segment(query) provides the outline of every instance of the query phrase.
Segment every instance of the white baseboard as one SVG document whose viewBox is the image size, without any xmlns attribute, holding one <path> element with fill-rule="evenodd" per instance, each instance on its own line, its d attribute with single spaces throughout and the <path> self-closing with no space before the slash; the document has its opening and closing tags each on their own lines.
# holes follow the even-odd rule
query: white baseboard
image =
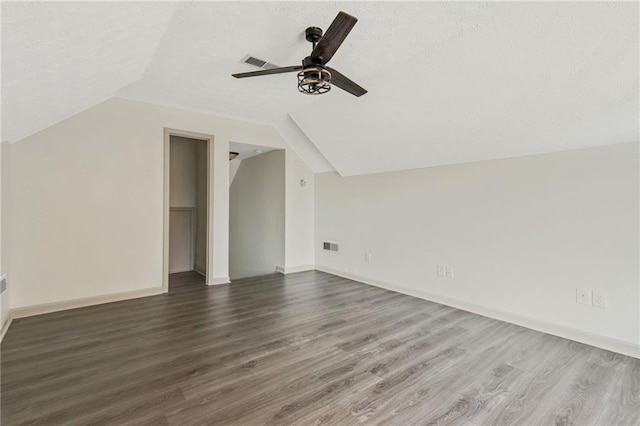
<svg viewBox="0 0 640 426">
<path fill-rule="evenodd" d="M 314 269 L 324 272 L 407 295 L 453 307 L 459 309 L 524 327 L 611 351 L 640 359 L 640 345 L 574 328 L 518 314 L 436 294 L 408 289 L 392 284 L 340 271 L 327 267 L 316 265 Z"/>
<path fill-rule="evenodd" d="M 170 269 L 169 274 L 179 273 L 188 272 L 194 271 L 194 269 L 190 268 L 188 269 L 183 269 L 171 270 Z"/>
<path fill-rule="evenodd" d="M 276 266 L 276 272 L 278 272 L 284 274 L 288 274 L 307 271 L 313 270 L 315 269 L 315 265 L 311 264 L 307 265 L 301 265 L 289 267 Z"/>
<path fill-rule="evenodd" d="M 1 343 L 9 328 L 12 322 L 13 318 L 11 311 L 10 311 L 5 321 L 0 328 L 0 343 Z"/>
<path fill-rule="evenodd" d="M 228 276 L 226 277 L 215 277 L 210 280 L 210 281 L 206 284 L 210 286 L 213 285 L 219 285 L 230 284 L 231 281 L 229 277 Z"/>
<path fill-rule="evenodd" d="M 10 314 L 13 318 L 20 318 L 49 313 L 71 309 L 101 304 L 131 299 L 156 295 L 164 293 L 162 286 L 111 294 L 50 303 L 34 305 L 11 309 Z"/>
</svg>

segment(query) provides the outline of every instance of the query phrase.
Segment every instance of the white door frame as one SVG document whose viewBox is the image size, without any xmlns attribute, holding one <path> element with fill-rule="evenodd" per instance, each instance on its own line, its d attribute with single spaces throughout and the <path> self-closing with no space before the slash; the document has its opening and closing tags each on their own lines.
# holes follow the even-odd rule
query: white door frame
<svg viewBox="0 0 640 426">
<path fill-rule="evenodd" d="M 206 141 L 207 147 L 207 177 L 206 221 L 207 226 L 206 233 L 206 270 L 205 283 L 211 272 L 212 263 L 210 245 L 211 247 L 210 232 L 213 227 L 211 200 L 211 176 L 212 172 L 211 168 L 212 162 L 214 137 L 210 135 L 176 129 L 164 128 L 164 158 L 163 201 L 163 251 L 162 274 L 162 282 L 163 292 L 167 293 L 169 289 L 169 225 L 170 203 L 170 137 L 175 136 L 191 138 Z"/>
</svg>

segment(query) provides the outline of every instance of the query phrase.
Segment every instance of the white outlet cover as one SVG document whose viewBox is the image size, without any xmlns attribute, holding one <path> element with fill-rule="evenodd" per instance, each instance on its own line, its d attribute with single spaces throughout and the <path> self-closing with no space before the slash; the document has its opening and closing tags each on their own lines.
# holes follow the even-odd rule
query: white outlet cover
<svg viewBox="0 0 640 426">
<path fill-rule="evenodd" d="M 608 307 L 607 306 L 606 294 L 601 292 L 593 292 L 593 299 L 592 303 L 594 307 L 604 308 Z"/>
</svg>

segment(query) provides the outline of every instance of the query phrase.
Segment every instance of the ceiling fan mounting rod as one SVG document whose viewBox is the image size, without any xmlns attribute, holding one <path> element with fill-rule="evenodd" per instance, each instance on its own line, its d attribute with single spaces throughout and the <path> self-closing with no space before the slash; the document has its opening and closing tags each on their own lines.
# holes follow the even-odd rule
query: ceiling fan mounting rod
<svg viewBox="0 0 640 426">
<path fill-rule="evenodd" d="M 312 43 L 312 52 L 314 48 L 315 49 L 317 43 L 321 38 L 323 34 L 323 30 L 317 27 L 308 27 L 305 31 L 305 36 L 306 40 Z"/>
</svg>

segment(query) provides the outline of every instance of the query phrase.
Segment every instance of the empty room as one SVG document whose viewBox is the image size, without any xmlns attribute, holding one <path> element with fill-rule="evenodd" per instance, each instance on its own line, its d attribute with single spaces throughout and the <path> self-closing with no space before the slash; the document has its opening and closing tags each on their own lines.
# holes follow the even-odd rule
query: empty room
<svg viewBox="0 0 640 426">
<path fill-rule="evenodd" d="M 1 425 L 515 425 L 638 426 L 640 422 L 640 2 L 286 2 L 148 1 L 53 2 L 1 1 L 0 284 L 0 421 Z"/>
</svg>

